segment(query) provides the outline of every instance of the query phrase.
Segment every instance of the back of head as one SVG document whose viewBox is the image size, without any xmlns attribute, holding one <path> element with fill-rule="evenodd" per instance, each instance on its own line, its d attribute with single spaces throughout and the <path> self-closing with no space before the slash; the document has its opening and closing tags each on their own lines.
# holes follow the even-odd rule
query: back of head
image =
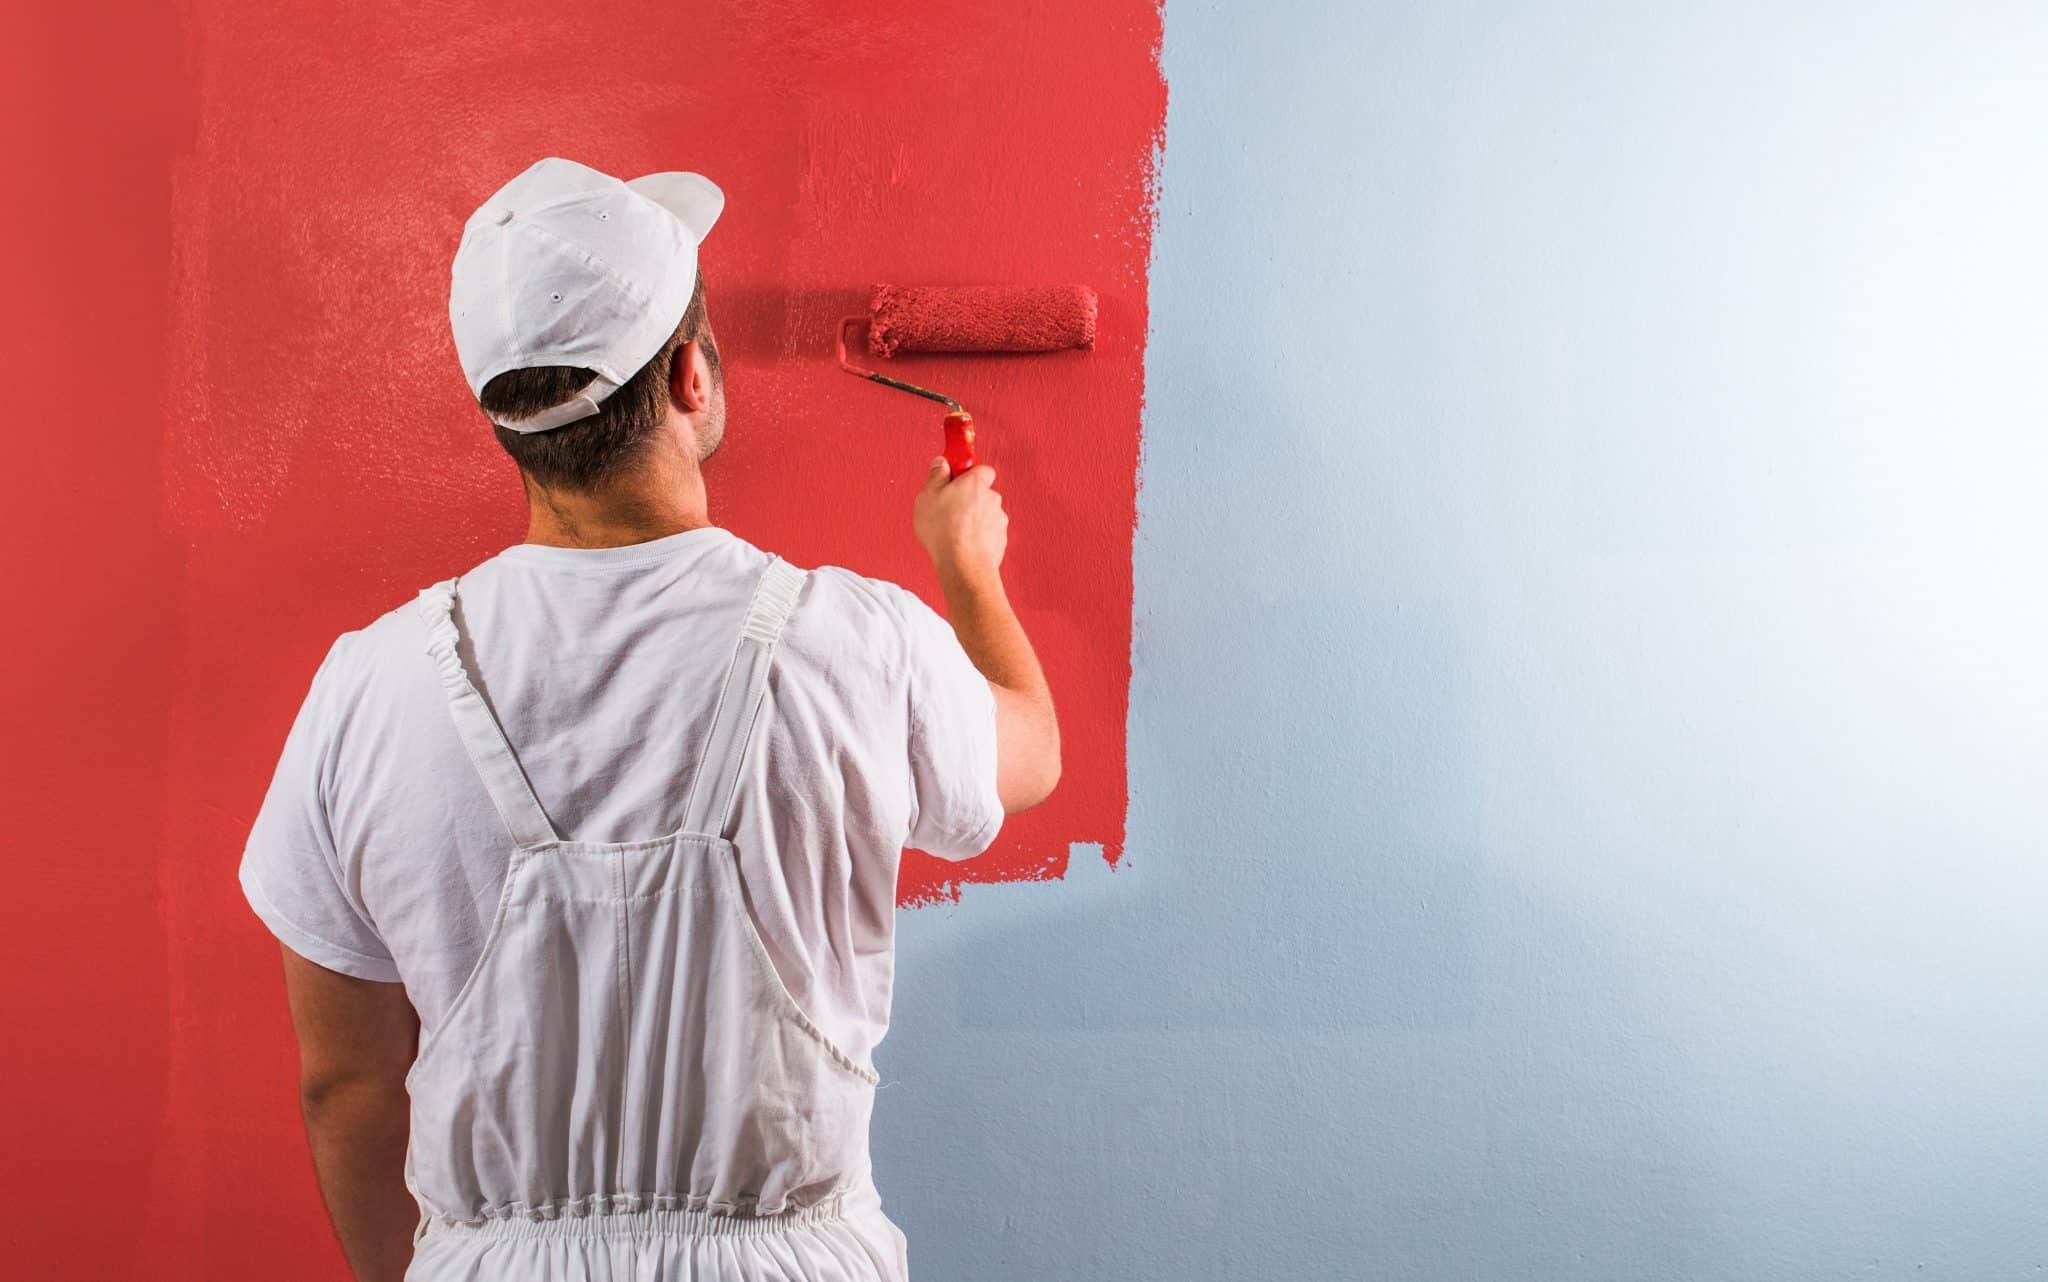
<svg viewBox="0 0 2048 1282">
<path fill-rule="evenodd" d="M 596 376 L 594 370 L 573 366 L 538 366 L 509 370 L 489 380 L 477 399 L 499 442 L 526 475 L 544 488 L 587 491 L 601 488 L 633 471 L 645 458 L 664 425 L 671 401 L 671 377 L 676 357 L 691 340 L 698 342 L 715 381 L 722 380 L 721 362 L 708 319 L 701 269 L 682 321 L 656 354 L 603 402 L 596 414 L 544 432 L 518 432 L 499 425 L 499 420 L 527 418 L 570 400 Z"/>
<path fill-rule="evenodd" d="M 572 160 L 546 156 L 500 187 L 468 218 L 451 267 L 449 317 L 465 377 L 499 440 L 530 482 L 547 489 L 588 491 L 607 487 L 638 469 L 673 433 L 668 414 L 678 395 L 698 437 L 698 459 L 707 455 L 722 427 L 719 363 L 706 314 L 697 250 L 723 209 L 724 195 L 703 175 L 668 170 L 625 181 Z M 693 351 L 704 358 L 678 370 L 679 354 Z"/>
</svg>

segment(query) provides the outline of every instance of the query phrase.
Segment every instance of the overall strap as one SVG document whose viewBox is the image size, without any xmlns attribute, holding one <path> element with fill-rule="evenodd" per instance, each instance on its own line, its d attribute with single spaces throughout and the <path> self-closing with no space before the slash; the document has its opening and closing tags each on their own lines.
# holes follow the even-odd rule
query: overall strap
<svg viewBox="0 0 2048 1282">
<path fill-rule="evenodd" d="M 517 845 L 530 846 L 559 839 L 510 746 L 495 715 L 473 683 L 457 650 L 458 633 L 453 617 L 456 580 L 450 579 L 422 590 L 416 602 L 427 629 L 427 651 L 436 664 L 458 732 L 486 790 Z"/>
<path fill-rule="evenodd" d="M 774 648 L 806 578 L 805 572 L 776 557 L 763 573 L 754 594 L 720 694 L 709 735 L 686 804 L 683 831 L 724 836 L 748 743 L 765 695 Z"/>
</svg>

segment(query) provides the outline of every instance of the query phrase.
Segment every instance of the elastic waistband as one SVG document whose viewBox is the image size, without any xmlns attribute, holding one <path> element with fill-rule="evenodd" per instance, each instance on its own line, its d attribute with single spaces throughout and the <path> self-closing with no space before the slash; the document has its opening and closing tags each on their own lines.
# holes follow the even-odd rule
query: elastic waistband
<svg viewBox="0 0 2048 1282">
<path fill-rule="evenodd" d="M 491 1240 L 611 1238 L 736 1237 L 770 1237 L 802 1227 L 840 1220 L 865 1208 L 872 1202 L 871 1185 L 863 1181 L 811 1205 L 766 1217 L 681 1209 L 663 1209 L 547 1216 L 489 1216 L 478 1222 L 451 1221 L 437 1217 L 423 1227 L 422 1236 L 449 1236 Z"/>
</svg>

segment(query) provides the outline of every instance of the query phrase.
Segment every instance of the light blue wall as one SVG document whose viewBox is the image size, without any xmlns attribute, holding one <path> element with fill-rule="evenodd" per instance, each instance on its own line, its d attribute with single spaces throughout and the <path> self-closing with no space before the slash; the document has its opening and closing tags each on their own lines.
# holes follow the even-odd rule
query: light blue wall
<svg viewBox="0 0 2048 1282">
<path fill-rule="evenodd" d="M 2048 9 L 2030 4 L 1204 4 L 1172 2 L 1163 57 L 1171 93 L 1154 274 L 1137 576 L 1128 862 L 1114 874 L 1084 855 L 1066 883 L 970 889 L 961 905 L 909 913 L 877 1127 L 877 1168 L 927 1279 L 2037 1279 L 2048 1252 L 2048 176 Z"/>
</svg>

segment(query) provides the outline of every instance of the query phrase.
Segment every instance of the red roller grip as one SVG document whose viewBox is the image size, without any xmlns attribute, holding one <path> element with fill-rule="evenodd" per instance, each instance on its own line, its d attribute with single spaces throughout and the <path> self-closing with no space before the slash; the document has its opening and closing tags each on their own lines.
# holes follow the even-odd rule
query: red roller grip
<svg viewBox="0 0 2048 1282">
<path fill-rule="evenodd" d="M 944 420 L 944 455 L 949 465 L 950 475 L 955 478 L 973 467 L 976 461 L 974 448 L 975 430 L 971 416 L 964 412 L 949 413 Z"/>
</svg>

